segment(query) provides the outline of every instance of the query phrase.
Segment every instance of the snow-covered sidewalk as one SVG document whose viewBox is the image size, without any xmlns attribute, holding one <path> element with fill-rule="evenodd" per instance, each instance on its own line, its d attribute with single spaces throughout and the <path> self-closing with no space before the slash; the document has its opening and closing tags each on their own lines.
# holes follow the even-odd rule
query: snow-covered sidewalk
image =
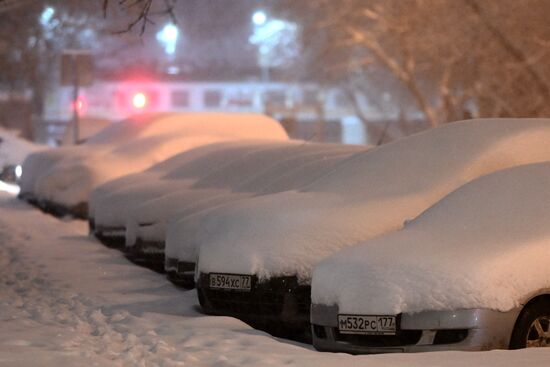
<svg viewBox="0 0 550 367">
<path fill-rule="evenodd" d="M 129 263 L 118 251 L 107 249 L 87 235 L 87 225 L 80 221 L 64 222 L 43 214 L 6 194 L 0 194 L 0 366 L 218 366 L 337 366 L 454 366 L 550 366 L 550 349 L 469 353 L 465 352 L 361 356 L 321 353 L 315 351 L 309 346 L 274 338 L 232 318 L 203 316 L 198 310 L 195 292 L 179 290 L 166 281 L 163 276 Z"/>
</svg>

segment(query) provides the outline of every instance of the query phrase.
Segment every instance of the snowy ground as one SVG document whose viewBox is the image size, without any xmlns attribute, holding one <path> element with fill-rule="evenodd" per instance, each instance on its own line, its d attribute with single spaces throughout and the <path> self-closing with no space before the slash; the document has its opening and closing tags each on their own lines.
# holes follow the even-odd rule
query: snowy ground
<svg viewBox="0 0 550 367">
<path fill-rule="evenodd" d="M 61 221 L 45 215 L 6 194 L 0 194 L 0 366 L 179 366 L 337 366 L 408 366 L 548 366 L 550 362 L 550 349 L 469 353 L 465 352 L 444 352 L 408 355 L 355 356 L 314 352 L 311 347 L 275 338 L 251 328 L 236 319 L 201 315 L 197 308 L 197 302 L 194 291 L 182 291 L 174 287 L 160 275 L 129 263 L 119 252 L 105 248 L 87 235 L 86 223 L 79 221 Z"/>
</svg>

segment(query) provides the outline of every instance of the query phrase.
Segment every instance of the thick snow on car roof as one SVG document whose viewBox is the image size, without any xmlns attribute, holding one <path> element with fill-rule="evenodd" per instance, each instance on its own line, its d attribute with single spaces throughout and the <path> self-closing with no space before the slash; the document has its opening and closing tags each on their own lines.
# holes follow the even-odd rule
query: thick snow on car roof
<svg viewBox="0 0 550 367">
<path fill-rule="evenodd" d="M 152 166 L 144 171 L 120 177 L 100 185 L 91 192 L 89 207 L 90 216 L 94 216 L 95 208 L 96 204 L 108 196 L 118 192 L 122 193 L 128 190 L 135 191 L 144 186 L 153 186 L 162 177 L 174 178 L 180 175 L 179 179 L 197 179 L 207 174 L 211 170 L 224 165 L 246 153 L 251 149 L 257 149 L 266 144 L 266 140 L 256 140 L 250 139 L 209 144 L 195 148 L 178 154 L 166 160 Z"/>
<path fill-rule="evenodd" d="M 197 200 L 202 199 L 206 200 L 211 199 L 217 194 L 237 195 L 241 193 L 257 194 L 265 191 L 265 187 L 270 185 L 274 181 L 278 181 L 292 171 L 306 164 L 321 160 L 329 159 L 335 156 L 347 156 L 368 149 L 364 147 L 329 144 L 313 144 L 295 141 L 282 144 L 266 144 L 263 149 L 256 150 L 230 162 L 226 165 L 216 170 L 210 170 L 209 174 L 198 180 L 189 187 L 181 187 L 177 182 L 173 182 L 173 189 L 168 191 L 166 195 L 160 196 L 140 205 L 141 209 L 135 211 L 134 218 L 141 222 L 151 222 L 165 216 L 174 210 L 183 210 L 189 205 L 197 204 Z M 289 182 L 288 189 L 295 189 L 300 188 L 292 186 Z M 281 184 L 279 187 L 284 188 Z"/>
<path fill-rule="evenodd" d="M 96 135 L 104 129 L 112 125 L 113 121 L 109 119 L 102 118 L 96 117 L 79 117 L 78 134 L 78 141 L 83 142 L 92 137 Z M 72 124 L 69 124 L 66 128 L 62 140 L 63 144 L 72 144 L 74 140 L 74 129 Z"/>
<path fill-rule="evenodd" d="M 69 148 L 53 153 L 54 159 L 49 155 L 33 154 L 26 159 L 25 165 L 32 169 L 24 169 L 23 192 L 30 192 L 39 197 L 69 206 L 87 202 L 89 192 L 100 184 L 123 175 L 144 170 L 152 165 L 178 153 L 198 146 L 214 142 L 249 138 L 277 140 L 287 140 L 288 137 L 278 122 L 265 116 L 253 114 L 187 113 L 168 113 L 139 116 L 114 124 L 90 139 L 83 145 Z"/>
<path fill-rule="evenodd" d="M 550 160 L 550 119 L 487 119 L 456 122 L 406 138 L 355 156 L 299 192 L 287 192 L 247 200 L 234 205 L 227 205 L 202 219 L 197 241 L 201 244 L 199 258 L 199 269 L 204 272 L 253 273 L 262 279 L 278 275 L 296 275 L 306 281 L 310 278 L 313 266 L 324 258 L 341 249 L 381 234 L 401 228 L 403 221 L 414 217 L 453 190 L 482 175 L 516 165 Z"/>
<path fill-rule="evenodd" d="M 94 200 L 91 204 L 90 214 L 95 218 L 96 225 L 117 226 L 124 226 L 126 219 L 135 206 L 142 202 L 155 197 L 161 196 L 174 190 L 179 190 L 190 187 L 195 181 L 209 175 L 211 171 L 221 170 L 226 166 L 248 154 L 282 144 L 297 144 L 271 141 L 245 140 L 243 141 L 222 144 L 212 144 L 199 149 L 205 154 L 196 155 L 196 148 L 188 152 L 192 155 L 184 153 L 168 162 L 159 163 L 162 167 L 152 168 L 146 178 L 131 185 L 122 186 L 115 189 L 93 195 Z M 97 191 L 102 192 L 102 184 Z M 123 177 L 121 184 L 125 183 Z M 154 170 L 155 174 L 150 173 Z"/>
<path fill-rule="evenodd" d="M 314 271 L 312 295 L 314 303 L 338 304 L 341 313 L 384 314 L 466 308 L 485 308 L 506 311 L 516 307 L 534 292 L 548 287 L 550 276 L 550 176 L 550 163 L 538 163 L 503 170 L 480 178 L 454 191 L 401 230 L 344 250 L 321 262 Z"/>
<path fill-rule="evenodd" d="M 147 228 L 152 231 L 148 239 L 164 240 L 166 221 L 173 216 L 178 216 L 199 210 L 262 193 L 266 194 L 265 188 L 273 181 L 279 179 L 290 171 L 310 162 L 343 155 L 347 156 L 368 148 L 364 147 L 338 145 L 330 144 L 309 144 L 305 143 L 293 144 L 288 144 L 276 146 L 249 154 L 247 156 L 233 162 L 198 181 L 189 189 L 181 189 L 175 184 L 173 190 L 165 196 L 153 199 L 134 208 L 127 222 L 127 245 L 132 245 L 136 237 L 135 231 L 137 223 L 157 223 L 158 225 Z M 287 189 L 296 189 L 300 186 L 293 186 L 289 184 Z M 196 205 L 201 201 L 204 205 Z M 277 186 L 283 190 L 283 185 Z"/>
<path fill-rule="evenodd" d="M 281 125 L 270 117 L 264 115 L 251 113 L 150 113 L 130 117 L 121 123 L 115 123 L 89 139 L 85 144 L 98 145 L 107 145 L 116 144 L 139 137 L 142 138 L 169 135 L 177 132 L 192 135 L 232 136 L 238 138 L 253 138 L 269 137 L 273 139 L 287 139 L 287 135 Z"/>
<path fill-rule="evenodd" d="M 211 174 L 196 182 L 192 188 L 220 188 L 239 189 L 239 186 L 250 180 L 259 180 L 260 182 L 250 184 L 255 189 L 266 182 L 278 178 L 288 167 L 282 167 L 283 172 L 278 167 L 273 170 L 273 165 L 279 163 L 284 160 L 293 159 L 287 164 L 294 165 L 299 165 L 302 160 L 309 160 L 308 156 L 315 153 L 328 154 L 332 151 L 336 152 L 345 151 L 360 151 L 359 147 L 347 147 L 342 145 L 330 144 L 314 144 L 302 142 L 269 147 L 261 151 L 256 152 L 231 163 L 222 170 L 212 172 Z M 246 187 L 241 189 L 246 192 Z"/>
<path fill-rule="evenodd" d="M 196 252 L 201 240 L 202 234 L 200 230 L 202 220 L 218 210 L 223 210 L 218 206 L 234 201 L 228 196 L 219 196 L 196 205 L 190 206 L 184 211 L 180 212 L 174 217 L 174 221 L 168 225 L 166 236 L 166 252 L 167 256 L 190 262 L 194 262 L 196 258 Z M 258 195 L 265 195 L 290 190 L 294 190 L 310 183 L 321 176 L 329 172 L 346 160 L 351 158 L 354 154 L 362 154 L 353 147 L 351 151 L 347 153 L 334 152 L 333 156 L 327 156 L 308 162 L 303 163 L 270 182 L 258 190 Z M 248 186 L 249 182 L 242 185 Z M 365 150 L 369 147 L 361 147 Z M 270 200 L 268 196 L 265 200 Z"/>
</svg>

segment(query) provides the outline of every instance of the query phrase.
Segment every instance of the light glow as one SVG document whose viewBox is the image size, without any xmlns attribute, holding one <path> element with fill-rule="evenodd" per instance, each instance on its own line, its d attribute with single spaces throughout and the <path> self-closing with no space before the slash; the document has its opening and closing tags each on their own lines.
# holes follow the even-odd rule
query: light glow
<svg viewBox="0 0 550 367">
<path fill-rule="evenodd" d="M 83 97 L 78 97 L 78 99 L 74 102 L 71 103 L 72 107 L 72 109 L 76 111 L 79 114 L 77 115 L 82 115 L 84 112 L 86 105 L 86 104 Z"/>
<path fill-rule="evenodd" d="M 15 168 L 15 174 L 17 178 L 20 178 L 22 175 L 22 167 L 21 165 L 17 165 Z"/>
<path fill-rule="evenodd" d="M 158 32 L 156 36 L 157 40 L 165 46 L 165 52 L 169 55 L 173 55 L 176 50 L 176 46 L 178 39 L 179 35 L 179 31 L 178 27 L 171 23 L 164 25 L 161 31 Z"/>
<path fill-rule="evenodd" d="M 83 99 L 79 97 L 76 101 L 77 102 L 73 102 L 73 110 L 74 108 L 79 115 L 80 115 L 84 109 L 84 101 Z"/>
<path fill-rule="evenodd" d="M 266 21 L 267 20 L 267 16 L 265 12 L 260 10 L 258 11 L 256 11 L 252 16 L 252 21 L 255 25 L 259 26 L 263 25 Z"/>
<path fill-rule="evenodd" d="M 135 108 L 139 109 L 143 109 L 147 104 L 147 98 L 145 94 L 141 92 L 134 94 L 133 98 L 132 99 L 132 104 Z"/>
<path fill-rule="evenodd" d="M 3 191 L 13 195 L 15 195 L 19 194 L 20 190 L 19 186 L 17 185 L 11 184 L 0 180 L 0 191 Z"/>
<path fill-rule="evenodd" d="M 44 26 L 48 25 L 55 13 L 55 9 L 51 7 L 46 7 L 42 13 L 40 17 L 40 23 Z"/>
</svg>

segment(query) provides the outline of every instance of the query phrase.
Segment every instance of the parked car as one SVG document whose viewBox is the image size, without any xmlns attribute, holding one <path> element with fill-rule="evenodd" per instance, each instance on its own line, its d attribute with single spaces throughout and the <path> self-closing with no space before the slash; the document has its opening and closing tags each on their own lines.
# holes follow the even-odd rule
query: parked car
<svg viewBox="0 0 550 367">
<path fill-rule="evenodd" d="M 31 154 L 24 162 L 21 183 L 21 196 L 38 202 L 41 207 L 58 215 L 71 214 L 78 217 L 87 217 L 88 195 L 93 189 L 101 184 L 118 177 L 143 170 L 178 153 L 202 145 L 215 142 L 241 139 L 268 138 L 276 140 L 288 140 L 287 135 L 278 122 L 266 116 L 250 114 L 191 113 L 160 113 L 136 116 L 110 126 L 80 145 Z"/>
<path fill-rule="evenodd" d="M 452 191 L 470 181 L 488 173 L 523 164 L 550 160 L 550 119 L 486 119 L 452 123 L 411 136 L 357 155 L 311 184 L 297 191 L 280 193 L 255 198 L 224 206 L 202 217 L 192 228 L 201 228 L 195 233 L 188 233 L 179 242 L 191 241 L 198 245 L 196 277 L 199 300 L 205 312 L 239 317 L 244 320 L 267 319 L 282 327 L 309 329 L 310 281 L 313 267 L 323 259 L 346 247 L 401 228 L 404 221 L 414 217 Z"/>
<path fill-rule="evenodd" d="M 217 197 L 208 201 L 189 206 L 185 211 L 179 212 L 168 223 L 166 229 L 166 250 L 165 254 L 166 260 L 165 269 L 170 279 L 178 284 L 188 286 L 194 286 L 194 275 L 196 254 L 199 244 L 196 240 L 202 218 L 222 208 L 226 204 L 230 205 L 234 201 L 232 196 L 226 196 Z M 352 159 L 357 154 L 361 154 L 361 152 L 352 153 L 346 153 L 328 156 L 309 161 L 313 157 L 308 157 L 307 162 L 303 161 L 292 169 L 288 169 L 286 173 L 277 178 L 270 175 L 259 177 L 260 180 L 265 181 L 265 186 L 254 196 L 247 195 L 241 199 L 247 199 L 255 196 L 272 194 L 291 190 L 295 190 L 308 184 L 334 169 L 347 160 Z M 363 147 L 364 151 L 370 147 Z M 292 162 L 285 162 L 284 165 Z M 258 182 L 255 180 L 249 183 Z"/>
<path fill-rule="evenodd" d="M 22 173 L 22 169 L 21 165 L 28 154 L 46 148 L 40 145 L 32 143 L 18 136 L 16 132 L 4 129 L 0 127 L 0 181 L 10 184 L 14 184 L 18 183 Z"/>
<path fill-rule="evenodd" d="M 262 140 L 247 139 L 238 141 L 210 144 L 181 153 L 142 172 L 121 177 L 99 186 L 90 194 L 89 219 L 91 232 L 105 244 L 111 247 L 123 248 L 125 243 L 126 221 L 136 206 L 150 199 L 162 196 L 172 191 L 191 187 L 198 180 L 209 175 L 211 171 L 217 170 L 246 155 L 273 145 L 282 144 L 282 141 Z"/>
<path fill-rule="evenodd" d="M 190 188 L 183 188 L 177 185 L 164 196 L 154 198 L 134 207 L 128 218 L 126 226 L 126 250 L 130 256 L 156 268 L 164 268 L 165 259 L 164 253 L 167 221 L 231 202 L 242 200 L 260 194 L 268 194 L 274 191 L 263 190 L 274 181 L 309 162 L 337 157 L 348 157 L 353 154 L 368 149 L 363 146 L 349 146 L 334 144 L 314 144 L 299 142 L 265 146 L 265 149 L 254 152 L 235 160 L 223 167 L 213 171 L 207 176 L 197 181 Z M 281 190 L 289 190 L 298 188 L 290 184 L 286 187 L 278 185 Z"/>
<path fill-rule="evenodd" d="M 449 194 L 400 230 L 343 250 L 318 264 L 313 273 L 312 288 L 312 320 L 314 346 L 319 350 L 350 353 L 417 352 L 443 350 L 483 350 L 550 346 L 550 226 L 550 162 L 520 166 L 496 172 L 473 181 Z"/>
<path fill-rule="evenodd" d="M 135 186 L 147 185 L 152 180 L 158 180 L 160 177 L 176 167 L 186 164 L 200 156 L 208 154 L 211 150 L 221 149 L 225 143 L 214 143 L 205 145 L 176 155 L 143 171 L 123 176 L 105 183 L 97 187 L 90 193 L 88 209 L 88 216 L 90 233 L 96 234 L 95 216 L 96 206 L 103 198 L 123 190 L 126 190 Z"/>
</svg>

